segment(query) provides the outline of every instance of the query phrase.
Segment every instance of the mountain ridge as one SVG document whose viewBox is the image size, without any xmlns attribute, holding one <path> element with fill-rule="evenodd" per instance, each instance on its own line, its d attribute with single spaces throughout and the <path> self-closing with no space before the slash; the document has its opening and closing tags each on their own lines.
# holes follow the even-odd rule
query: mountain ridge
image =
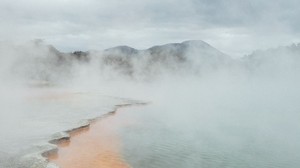
<svg viewBox="0 0 300 168">
<path fill-rule="evenodd" d="M 83 65 L 92 66 L 96 65 L 98 70 L 102 73 L 107 70 L 111 70 L 110 72 L 121 74 L 128 76 L 145 76 L 156 76 L 165 73 L 178 74 L 185 72 L 201 74 L 231 69 L 231 71 L 238 68 L 247 71 L 254 71 L 259 72 L 262 67 L 265 69 L 286 69 L 292 66 L 296 66 L 300 67 L 300 44 L 257 52 L 251 54 L 240 59 L 234 59 L 203 41 L 199 40 L 190 40 L 179 43 L 169 43 L 161 45 L 157 45 L 146 49 L 140 50 L 125 45 L 109 48 L 102 51 L 76 51 L 69 53 L 65 53 L 58 50 L 53 45 L 47 45 L 39 41 L 21 46 L 14 46 L 6 48 L 1 45 L 0 53 L 4 54 L 9 53 L 16 58 L 10 66 L 6 65 L 1 67 L 10 67 L 14 73 L 15 74 L 36 80 L 49 80 L 63 77 L 73 73 L 73 68 Z"/>
</svg>

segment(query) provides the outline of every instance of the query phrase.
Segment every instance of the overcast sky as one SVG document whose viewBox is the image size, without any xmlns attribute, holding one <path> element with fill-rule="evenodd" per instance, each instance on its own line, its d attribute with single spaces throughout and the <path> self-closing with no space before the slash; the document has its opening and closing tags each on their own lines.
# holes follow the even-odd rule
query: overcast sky
<svg viewBox="0 0 300 168">
<path fill-rule="evenodd" d="M 128 45 L 138 49 L 144 49 L 155 45 L 173 42 L 179 42 L 190 39 L 206 41 L 213 46 L 226 53 L 233 56 L 242 56 L 256 49 L 261 49 L 300 42 L 300 0 L 47 0 L 0 0 L 0 33 L 1 41 L 25 41 L 35 39 L 42 39 L 63 51 L 84 50 L 95 49 L 99 50 L 118 45 Z"/>
</svg>

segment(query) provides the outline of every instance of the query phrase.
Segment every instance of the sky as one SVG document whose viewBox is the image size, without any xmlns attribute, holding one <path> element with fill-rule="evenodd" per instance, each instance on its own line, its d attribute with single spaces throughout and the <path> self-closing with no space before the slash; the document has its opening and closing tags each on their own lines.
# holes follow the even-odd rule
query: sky
<svg viewBox="0 0 300 168">
<path fill-rule="evenodd" d="M 48 43 L 53 45 L 60 50 L 67 52 L 77 50 L 99 50 L 120 45 L 127 45 L 139 49 L 145 49 L 155 45 L 159 45 L 174 42 L 181 42 L 187 40 L 203 40 L 225 53 L 234 57 L 242 56 L 246 54 L 250 54 L 254 50 L 287 45 L 300 42 L 300 0 L 199 0 L 50 0 L 0 0 L 0 42 L 13 41 L 27 41 L 35 39 L 41 39 Z"/>
</svg>

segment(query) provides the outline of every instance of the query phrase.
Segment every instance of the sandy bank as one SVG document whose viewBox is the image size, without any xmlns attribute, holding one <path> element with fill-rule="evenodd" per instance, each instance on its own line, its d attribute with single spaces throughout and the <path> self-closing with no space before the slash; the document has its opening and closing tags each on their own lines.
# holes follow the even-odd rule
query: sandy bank
<svg viewBox="0 0 300 168">
<path fill-rule="evenodd" d="M 127 124 L 128 124 L 128 120 L 125 119 L 115 111 L 116 112 L 111 112 L 91 122 L 88 126 L 80 128 L 74 130 L 69 132 L 70 138 L 62 138 L 59 140 L 53 142 L 58 145 L 58 150 L 47 154 L 47 157 L 50 162 L 55 164 L 62 168 L 87 168 L 85 167 L 94 168 L 128 168 L 131 166 L 122 158 L 122 143 L 118 134 L 118 130 Z M 122 111 L 122 109 L 118 109 L 118 112 Z M 123 105 L 118 107 L 125 107 Z"/>
</svg>

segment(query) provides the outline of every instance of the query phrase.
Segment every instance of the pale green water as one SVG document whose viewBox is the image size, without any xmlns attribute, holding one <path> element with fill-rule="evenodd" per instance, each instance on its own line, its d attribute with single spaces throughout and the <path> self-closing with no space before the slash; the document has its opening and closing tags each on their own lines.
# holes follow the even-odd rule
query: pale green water
<svg viewBox="0 0 300 168">
<path fill-rule="evenodd" d="M 128 163 L 134 168 L 261 168 L 300 168 L 300 133 L 299 114 L 294 111 L 279 112 L 263 111 L 254 112 L 252 111 L 238 111 L 233 112 L 226 109 L 222 111 L 196 111 L 200 109 L 195 108 L 195 111 L 179 111 L 174 108 L 152 105 L 121 110 L 119 114 L 124 116 L 124 120 L 135 121 L 120 130 L 123 144 L 123 154 Z"/>
</svg>

